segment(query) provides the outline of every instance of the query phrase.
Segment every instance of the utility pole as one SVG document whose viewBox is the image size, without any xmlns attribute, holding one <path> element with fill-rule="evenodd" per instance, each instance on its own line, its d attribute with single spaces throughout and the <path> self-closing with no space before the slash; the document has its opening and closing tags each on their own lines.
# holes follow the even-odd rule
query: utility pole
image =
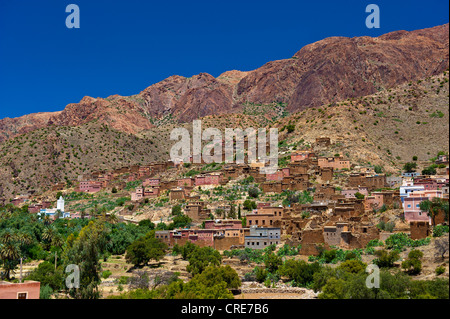
<svg viewBox="0 0 450 319">
<path fill-rule="evenodd" d="M 22 262 L 23 258 L 21 256 L 20 261 L 20 274 L 19 283 L 22 283 Z"/>
</svg>

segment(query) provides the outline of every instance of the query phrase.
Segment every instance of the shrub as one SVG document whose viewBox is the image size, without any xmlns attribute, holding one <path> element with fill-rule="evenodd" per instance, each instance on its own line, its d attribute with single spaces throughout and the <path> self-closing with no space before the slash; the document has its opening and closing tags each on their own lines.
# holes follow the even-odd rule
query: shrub
<svg viewBox="0 0 450 319">
<path fill-rule="evenodd" d="M 287 125 L 286 128 L 288 133 L 290 133 L 294 132 L 295 128 L 295 125 L 291 124 L 289 125 Z"/>
<path fill-rule="evenodd" d="M 112 274 L 112 272 L 108 270 L 104 271 L 103 271 L 101 276 L 102 276 L 103 279 L 105 279 L 109 278 Z"/>
<path fill-rule="evenodd" d="M 394 262 L 399 259 L 400 255 L 399 254 L 396 250 L 394 250 L 390 252 L 384 249 L 382 250 L 375 251 L 374 255 L 378 257 L 378 258 L 373 261 L 376 265 L 380 267 L 387 268 L 393 267 Z"/>
<path fill-rule="evenodd" d="M 402 268 L 406 270 L 409 274 L 413 275 L 417 275 L 421 272 L 422 268 L 421 258 L 423 257 L 423 253 L 419 250 L 411 250 L 408 255 L 408 258 L 404 261 L 402 263 Z"/>
<path fill-rule="evenodd" d="M 435 270 L 436 275 L 438 276 L 444 273 L 445 273 L 446 268 L 444 267 L 446 266 L 440 265 L 442 266 L 438 266 Z"/>
<path fill-rule="evenodd" d="M 445 225 L 436 225 L 433 229 L 433 237 L 440 237 L 446 233 L 449 233 L 449 226 Z"/>
</svg>

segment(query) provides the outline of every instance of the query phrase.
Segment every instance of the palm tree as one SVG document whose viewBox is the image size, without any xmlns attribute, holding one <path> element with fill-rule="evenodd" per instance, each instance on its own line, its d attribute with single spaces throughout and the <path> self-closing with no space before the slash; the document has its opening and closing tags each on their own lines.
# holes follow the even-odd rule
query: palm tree
<svg viewBox="0 0 450 319">
<path fill-rule="evenodd" d="M 47 249 L 48 249 L 56 235 L 56 231 L 54 227 L 49 226 L 47 227 L 46 227 L 42 234 L 42 238 L 46 243 Z"/>
<path fill-rule="evenodd" d="M 115 224 L 118 222 L 118 218 L 116 214 L 115 213 L 112 213 L 109 215 L 109 219 L 110 223 Z"/>
<path fill-rule="evenodd" d="M 14 270 L 17 264 L 17 261 L 20 257 L 20 252 L 19 248 L 17 244 L 13 242 L 7 242 L 9 243 L 0 245 L 0 258 L 3 262 L 3 267 L 5 271 L 5 276 L 8 281 L 9 281 L 11 272 L 14 272 Z"/>
</svg>

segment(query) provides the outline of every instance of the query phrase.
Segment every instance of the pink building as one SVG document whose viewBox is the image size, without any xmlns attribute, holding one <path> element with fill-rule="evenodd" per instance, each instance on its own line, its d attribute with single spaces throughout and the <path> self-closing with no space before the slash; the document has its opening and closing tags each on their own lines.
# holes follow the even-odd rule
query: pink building
<svg viewBox="0 0 450 319">
<path fill-rule="evenodd" d="M 312 155 L 314 155 L 309 151 L 297 151 L 291 154 L 291 162 L 295 162 L 302 161 L 308 158 Z"/>
<path fill-rule="evenodd" d="M 81 181 L 79 186 L 79 190 L 82 192 L 91 193 L 95 193 L 101 190 L 103 185 L 102 186 L 102 182 L 92 181 Z"/>
<path fill-rule="evenodd" d="M 153 188 L 145 189 L 144 193 L 144 197 L 148 197 L 153 198 L 158 197 L 160 194 L 160 188 L 158 187 L 151 187 Z"/>
<path fill-rule="evenodd" d="M 182 187 L 186 186 L 187 187 L 191 187 L 195 186 L 195 179 L 193 178 L 182 178 L 177 180 L 177 185 L 178 187 Z"/>
<path fill-rule="evenodd" d="M 318 166 L 321 168 L 329 167 L 334 169 L 337 170 L 345 169 L 349 169 L 351 168 L 351 164 L 349 160 L 346 160 L 342 157 L 319 157 L 318 160 Z"/>
<path fill-rule="evenodd" d="M 198 175 L 200 176 L 196 176 L 195 179 L 195 184 L 196 186 L 200 186 L 205 185 L 205 176 L 203 175 Z"/>
<path fill-rule="evenodd" d="M 284 176 L 283 171 L 280 170 L 275 173 L 271 174 L 266 174 L 266 180 L 269 181 L 280 181 L 282 180 Z"/>
<path fill-rule="evenodd" d="M 144 187 L 149 186 L 160 186 L 160 179 L 158 178 L 148 178 L 144 180 L 143 185 Z"/>
<path fill-rule="evenodd" d="M 206 220 L 205 223 L 205 229 L 241 229 L 242 227 L 242 221 L 237 219 L 231 219 L 227 220 L 226 219 L 222 220 Z"/>
<path fill-rule="evenodd" d="M 40 282 L 34 281 L 26 281 L 22 283 L 12 283 L 4 281 L 0 281 L 0 299 L 39 299 L 40 293 Z"/>
<path fill-rule="evenodd" d="M 222 180 L 222 174 L 220 173 L 215 173 L 217 174 L 213 174 L 199 175 L 195 177 L 195 186 L 210 185 L 219 185 Z"/>
<path fill-rule="evenodd" d="M 360 193 L 366 196 L 370 195 L 369 194 L 368 189 L 367 187 L 357 187 L 359 188 L 354 188 L 342 190 L 341 193 L 341 194 L 345 196 L 345 198 L 355 198 L 355 194 L 359 192 Z"/>
<path fill-rule="evenodd" d="M 440 198 L 444 197 L 442 191 L 434 190 L 425 190 L 423 191 L 417 191 L 409 193 L 408 196 L 404 198 L 403 206 L 405 219 L 409 222 L 414 221 L 428 221 L 431 225 L 431 219 L 426 212 L 422 212 L 420 208 L 420 202 L 427 200 L 431 200 L 436 197 Z"/>
</svg>

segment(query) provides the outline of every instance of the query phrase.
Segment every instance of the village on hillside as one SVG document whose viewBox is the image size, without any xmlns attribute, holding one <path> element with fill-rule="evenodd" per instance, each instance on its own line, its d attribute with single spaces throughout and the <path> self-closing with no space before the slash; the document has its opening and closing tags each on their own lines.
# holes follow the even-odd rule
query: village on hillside
<svg viewBox="0 0 450 319">
<path fill-rule="evenodd" d="M 449 180 L 448 154 L 440 153 L 428 163 L 418 162 L 415 158 L 405 164 L 403 171 L 396 175 L 384 173 L 380 166 L 357 166 L 342 154 L 329 154 L 329 148 L 336 142 L 328 137 L 322 137 L 300 150 L 288 150 L 288 161 L 280 161 L 278 170 L 272 174 L 260 174 L 261 163 L 255 162 L 247 164 L 204 163 L 198 164 L 191 163 L 191 158 L 176 164 L 170 161 L 153 163 L 143 166 L 133 166 L 81 175 L 69 184 L 60 183 L 44 194 L 25 194 L 0 204 L 20 207 L 50 224 L 59 219 L 80 219 L 101 218 L 112 223 L 125 223 L 139 225 L 150 223 L 154 225 L 156 239 L 174 251 L 191 243 L 201 247 L 209 247 L 223 254 L 222 264 L 235 268 L 244 283 L 252 272 L 252 267 L 237 259 L 241 251 L 295 251 L 295 257 L 311 262 L 324 258 L 324 251 L 350 252 L 374 256 L 373 252 L 391 237 L 405 236 L 418 244 L 413 247 L 429 244 L 436 231 L 444 229 L 448 236 L 448 220 Z M 296 289 L 274 282 L 270 285 L 245 283 L 237 296 L 256 297 L 266 293 L 274 295 L 284 293 L 293 298 L 318 298 L 316 294 L 305 288 Z M 134 267 L 128 264 L 115 264 L 111 256 L 103 266 L 113 275 L 105 279 L 101 286 L 106 295 L 118 295 L 122 290 L 111 289 L 123 277 L 131 276 L 136 270 L 126 272 Z M 180 278 L 189 279 L 190 275 L 170 253 L 163 258 L 166 269 L 177 270 Z M 422 270 L 423 276 L 432 274 L 441 263 L 432 261 L 432 269 Z M 149 267 L 148 274 L 160 273 L 161 269 Z M 30 273 L 38 264 L 26 266 Z M 124 262 L 124 256 L 116 256 L 116 261 Z M 443 275 L 448 277 L 448 261 Z M 425 209 L 431 205 L 439 209 Z"/>
</svg>

